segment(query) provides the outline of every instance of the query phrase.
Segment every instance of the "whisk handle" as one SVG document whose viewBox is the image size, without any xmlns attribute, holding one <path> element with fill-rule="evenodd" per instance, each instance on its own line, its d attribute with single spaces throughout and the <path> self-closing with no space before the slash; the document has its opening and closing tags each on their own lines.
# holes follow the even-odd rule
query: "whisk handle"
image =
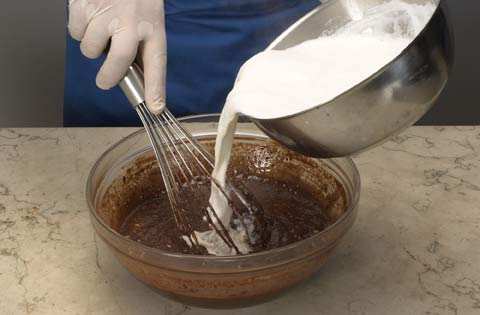
<svg viewBox="0 0 480 315">
<path fill-rule="evenodd" d="M 119 86 L 122 90 L 128 99 L 131 104 L 134 108 L 139 105 L 145 102 L 145 93 L 144 78 L 142 69 L 134 62 L 129 68 L 126 75 L 119 84 Z"/>
</svg>

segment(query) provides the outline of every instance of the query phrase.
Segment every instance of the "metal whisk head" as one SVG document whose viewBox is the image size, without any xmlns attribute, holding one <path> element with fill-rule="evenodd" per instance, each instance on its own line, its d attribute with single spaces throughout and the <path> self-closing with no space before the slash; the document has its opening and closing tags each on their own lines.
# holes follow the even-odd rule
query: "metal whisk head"
<svg viewBox="0 0 480 315">
<path fill-rule="evenodd" d="M 207 179 L 217 186 L 227 200 L 234 213 L 239 216 L 232 201 L 232 196 L 247 208 L 249 203 L 241 193 L 232 187 L 227 193 L 211 176 L 214 165 L 212 156 L 196 141 L 188 131 L 183 128 L 172 114 L 166 109 L 159 115 L 152 114 L 145 104 L 144 97 L 143 75 L 139 67 L 133 64 L 120 86 L 140 117 L 147 133 L 155 154 L 177 226 L 183 235 L 188 237 L 194 246 L 200 246 L 194 231 L 188 218 L 189 214 L 181 205 L 182 191 L 186 184 L 193 183 Z M 229 234 L 228 229 L 220 220 L 213 207 L 209 204 L 210 208 L 201 209 L 204 216 L 226 244 L 238 254 L 241 253 Z"/>
</svg>

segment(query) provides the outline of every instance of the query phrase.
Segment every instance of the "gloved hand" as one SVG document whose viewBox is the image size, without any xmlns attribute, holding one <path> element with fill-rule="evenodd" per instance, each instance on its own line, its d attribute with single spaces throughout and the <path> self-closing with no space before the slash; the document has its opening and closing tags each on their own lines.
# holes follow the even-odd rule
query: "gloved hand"
<svg viewBox="0 0 480 315">
<path fill-rule="evenodd" d="M 96 82 L 98 87 L 104 89 L 109 89 L 115 86 L 125 75 L 129 67 L 138 55 L 139 62 L 143 65 L 145 80 L 145 96 L 148 107 L 155 113 L 161 112 L 165 106 L 166 56 L 166 40 L 165 27 L 164 0 L 69 0 L 70 15 L 69 20 L 69 30 L 73 38 L 80 41 L 82 53 L 89 58 L 98 58 L 103 52 L 111 38 L 111 45 L 106 59 L 97 76 Z"/>
</svg>

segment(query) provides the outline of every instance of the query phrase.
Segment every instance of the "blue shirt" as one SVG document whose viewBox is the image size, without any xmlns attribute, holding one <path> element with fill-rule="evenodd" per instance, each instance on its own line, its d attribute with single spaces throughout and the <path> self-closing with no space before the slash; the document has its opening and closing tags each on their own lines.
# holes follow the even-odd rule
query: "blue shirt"
<svg viewBox="0 0 480 315">
<path fill-rule="evenodd" d="M 280 34 L 298 19 L 320 4 L 317 0 L 165 0 L 165 6 L 168 53 L 167 76 L 167 106 L 175 115 L 180 116 L 195 114 L 220 112 L 228 93 L 232 87 L 237 73 L 241 65 L 255 54 L 263 50 Z M 104 59 L 100 58 L 96 60 L 90 60 L 82 56 L 79 47 L 79 43 L 68 37 L 67 44 L 66 82 L 64 106 L 64 126 L 135 126 L 140 125 L 139 119 L 120 90 L 116 88 L 109 91 L 100 90 L 95 85 L 95 77 Z"/>
</svg>

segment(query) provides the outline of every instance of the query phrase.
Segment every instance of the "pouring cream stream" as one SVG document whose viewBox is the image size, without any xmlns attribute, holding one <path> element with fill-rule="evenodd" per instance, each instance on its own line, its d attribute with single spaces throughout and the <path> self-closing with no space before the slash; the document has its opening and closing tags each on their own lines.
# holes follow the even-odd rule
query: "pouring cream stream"
<svg viewBox="0 0 480 315">
<path fill-rule="evenodd" d="M 241 114 L 260 119 L 273 119 L 293 115 L 327 102 L 365 80 L 394 59 L 402 52 L 424 27 L 435 10 L 434 3 L 423 5 L 409 4 L 400 0 L 392 0 L 369 10 L 362 17 L 355 6 L 355 19 L 332 35 L 317 38 L 285 50 L 272 50 L 259 53 L 246 62 L 239 71 L 234 87 L 228 96 L 220 118 L 215 149 L 215 166 L 212 176 L 221 186 L 225 187 L 227 170 L 229 162 L 238 118 Z M 211 254 L 223 256 L 233 254 L 214 231 L 196 233 L 200 242 Z M 212 185 L 210 202 L 223 224 L 229 228 L 232 215 L 232 211 L 223 195 L 216 186 Z M 249 249 L 245 239 L 245 231 L 232 229 L 230 234 L 242 253 L 248 253 Z"/>
</svg>

